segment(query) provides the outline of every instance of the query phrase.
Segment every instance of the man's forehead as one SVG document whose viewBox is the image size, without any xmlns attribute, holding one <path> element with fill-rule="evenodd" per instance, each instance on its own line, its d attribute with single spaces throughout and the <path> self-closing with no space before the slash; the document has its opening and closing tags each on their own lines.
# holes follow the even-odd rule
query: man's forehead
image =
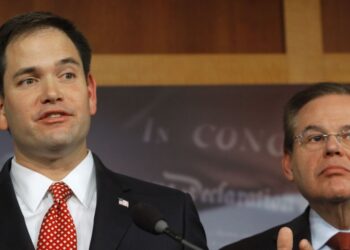
<svg viewBox="0 0 350 250">
<path fill-rule="evenodd" d="M 8 44 L 8 46 L 11 44 L 24 39 L 28 37 L 37 35 L 43 32 L 50 31 L 55 31 L 59 32 L 57 34 L 61 33 L 62 34 L 68 37 L 66 33 L 60 29 L 53 26 L 45 25 L 41 25 L 43 26 L 32 27 L 27 29 L 19 30 L 15 35 L 11 36 L 10 41 Z"/>
<path fill-rule="evenodd" d="M 50 59 L 56 56 L 55 60 L 54 58 L 55 63 L 58 63 L 65 58 L 74 58 L 74 61 L 81 63 L 81 59 L 77 48 L 73 42 L 64 32 L 59 29 L 51 27 L 44 27 L 42 28 L 29 31 L 18 36 L 8 44 L 6 48 L 5 55 L 5 65 L 8 66 L 7 63 L 11 60 L 13 55 L 16 56 L 27 56 L 26 60 L 30 62 L 37 60 L 40 64 L 40 56 L 46 59 Z M 50 53 L 43 54 L 39 53 L 45 49 L 50 50 Z M 37 53 L 35 56 L 31 54 L 35 48 Z M 60 43 L 63 44 L 60 48 Z M 17 59 L 13 61 L 17 62 Z M 55 54 L 56 50 L 58 52 Z"/>
<path fill-rule="evenodd" d="M 59 40 L 66 41 L 73 46 L 77 53 L 79 53 L 78 48 L 77 48 L 75 43 L 74 42 L 65 32 L 60 29 L 50 26 L 41 26 L 43 27 L 39 27 L 31 29 L 19 34 L 15 35 L 7 45 L 5 51 L 5 59 L 8 52 L 10 50 L 14 47 L 21 47 L 22 44 L 33 43 L 33 47 L 36 43 L 40 43 L 41 40 L 53 40 L 53 42 L 49 44 L 53 45 L 57 44 L 58 39 Z M 28 48 L 27 45 L 24 49 Z"/>
<path fill-rule="evenodd" d="M 294 128 L 299 131 L 308 128 L 314 129 L 318 128 L 324 130 L 338 130 L 350 124 L 350 94 L 329 94 L 314 99 L 303 106 L 296 115 L 294 121 Z"/>
<path fill-rule="evenodd" d="M 300 109 L 296 115 L 296 116 L 300 116 L 304 115 L 308 116 L 326 113 L 326 112 L 333 113 L 340 113 L 338 112 L 345 113 L 350 112 L 350 94 L 328 94 L 316 98 L 308 102 Z M 344 109 L 345 105 L 349 107 L 349 109 Z M 340 107 L 344 107 L 342 108 L 340 110 Z"/>
</svg>

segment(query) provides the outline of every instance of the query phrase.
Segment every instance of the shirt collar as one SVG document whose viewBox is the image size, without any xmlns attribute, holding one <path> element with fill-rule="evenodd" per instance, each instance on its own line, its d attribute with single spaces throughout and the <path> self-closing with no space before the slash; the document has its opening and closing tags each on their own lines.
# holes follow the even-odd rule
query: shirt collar
<svg viewBox="0 0 350 250">
<path fill-rule="evenodd" d="M 328 223 L 322 218 L 320 216 L 317 212 L 312 209 L 310 209 L 310 227 L 311 233 L 312 245 L 315 250 L 318 250 L 322 248 L 332 236 L 341 231 L 344 232 L 349 232 L 350 230 L 345 231 L 343 230 L 339 230 Z"/>
<path fill-rule="evenodd" d="M 93 196 L 94 192 L 96 189 L 96 175 L 94 169 L 94 163 L 93 156 L 90 150 L 88 154 L 84 160 L 65 177 L 62 181 L 66 183 L 70 187 L 74 194 L 77 198 L 85 207 L 89 206 Z"/>
<path fill-rule="evenodd" d="M 25 167 L 16 162 L 15 156 L 11 163 L 11 169 L 10 173 L 14 188 L 17 197 L 19 197 L 28 208 L 33 212 L 37 209 L 40 203 L 47 193 L 47 190 L 54 181 L 39 173 Z M 70 187 L 73 192 L 75 197 L 87 208 L 92 200 L 92 197 L 96 188 L 96 182 L 93 157 L 91 151 L 89 151 L 86 157 L 61 181 L 65 182 Z"/>
</svg>

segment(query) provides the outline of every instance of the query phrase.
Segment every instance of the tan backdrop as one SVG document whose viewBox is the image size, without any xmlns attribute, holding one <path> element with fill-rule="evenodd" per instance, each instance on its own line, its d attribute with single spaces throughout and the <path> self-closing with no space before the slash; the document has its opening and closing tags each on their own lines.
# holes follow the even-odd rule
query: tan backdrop
<svg viewBox="0 0 350 250">
<path fill-rule="evenodd" d="M 91 42 L 95 53 L 93 71 L 100 85 L 179 85 L 228 84 L 307 83 L 319 81 L 331 81 L 350 82 L 350 17 L 348 13 L 350 2 L 346 0 L 194 0 L 137 0 L 129 1 L 119 0 L 91 1 L 75 0 L 34 0 L 22 1 L 2 0 L 0 4 L 0 22 L 18 13 L 33 10 L 45 10 L 55 12 L 71 19 L 86 33 Z"/>
</svg>

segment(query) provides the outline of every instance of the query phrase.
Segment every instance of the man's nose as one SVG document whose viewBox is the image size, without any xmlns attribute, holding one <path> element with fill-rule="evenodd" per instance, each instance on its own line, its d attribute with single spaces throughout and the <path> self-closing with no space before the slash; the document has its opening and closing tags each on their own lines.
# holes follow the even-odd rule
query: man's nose
<svg viewBox="0 0 350 250">
<path fill-rule="evenodd" d="M 334 155 L 343 155 L 343 146 L 341 142 L 337 136 L 335 135 L 329 135 L 326 140 L 325 145 L 325 153 L 327 156 Z"/>
<path fill-rule="evenodd" d="M 46 79 L 45 82 L 43 82 L 42 86 L 41 103 L 50 103 L 52 104 L 57 102 L 58 101 L 62 101 L 63 99 L 63 94 L 59 83 L 53 79 Z"/>
</svg>

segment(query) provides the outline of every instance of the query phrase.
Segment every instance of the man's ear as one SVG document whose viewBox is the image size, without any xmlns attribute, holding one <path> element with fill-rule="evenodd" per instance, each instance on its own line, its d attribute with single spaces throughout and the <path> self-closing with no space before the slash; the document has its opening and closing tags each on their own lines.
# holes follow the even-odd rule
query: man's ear
<svg viewBox="0 0 350 250">
<path fill-rule="evenodd" d="M 97 88 L 95 79 L 94 78 L 90 72 L 87 77 L 87 83 L 88 93 L 89 103 L 90 115 L 94 115 L 96 113 L 97 109 L 97 99 L 96 88 Z"/>
<path fill-rule="evenodd" d="M 0 130 L 7 130 L 8 128 L 8 124 L 5 112 L 4 101 L 4 97 L 0 92 Z"/>
<path fill-rule="evenodd" d="M 290 153 L 284 153 L 282 160 L 282 170 L 284 175 L 289 181 L 293 181 L 294 180 L 293 167 L 292 161 L 292 157 Z"/>
</svg>

